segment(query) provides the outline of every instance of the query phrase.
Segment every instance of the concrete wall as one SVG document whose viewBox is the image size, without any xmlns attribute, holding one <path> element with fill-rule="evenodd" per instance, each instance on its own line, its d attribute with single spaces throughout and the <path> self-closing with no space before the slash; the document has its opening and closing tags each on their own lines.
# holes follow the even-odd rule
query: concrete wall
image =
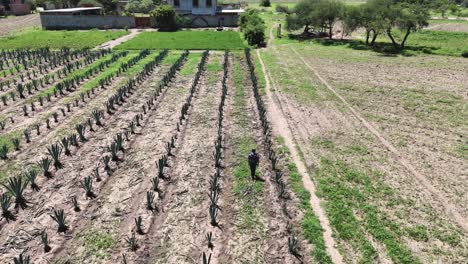
<svg viewBox="0 0 468 264">
<path fill-rule="evenodd" d="M 135 27 L 135 21 L 134 17 L 116 16 L 90 16 L 68 15 L 51 15 L 41 14 L 40 16 L 42 27 L 46 29 L 94 29 L 92 28 L 104 29 L 133 28 Z"/>
<path fill-rule="evenodd" d="M 238 21 L 239 15 L 235 14 L 217 14 L 213 16 L 209 15 L 187 15 L 183 18 L 187 18 L 190 23 L 185 26 L 190 27 L 196 27 L 194 28 L 203 27 L 216 27 L 220 26 L 225 27 L 234 27 L 238 26 Z"/>
<path fill-rule="evenodd" d="M 31 13 L 30 6 L 27 4 L 10 4 L 10 12 L 15 15 L 24 15 L 29 14 Z"/>
<path fill-rule="evenodd" d="M 208 7 L 206 4 L 207 0 L 198 0 L 198 7 L 194 7 L 193 4 L 193 0 L 179 0 L 180 6 L 175 6 L 174 4 L 174 0 L 167 0 L 167 4 L 174 6 L 176 10 L 180 13 L 186 13 L 200 15 L 215 15 L 216 13 L 217 0 L 212 0 L 211 2 L 211 6 Z"/>
</svg>

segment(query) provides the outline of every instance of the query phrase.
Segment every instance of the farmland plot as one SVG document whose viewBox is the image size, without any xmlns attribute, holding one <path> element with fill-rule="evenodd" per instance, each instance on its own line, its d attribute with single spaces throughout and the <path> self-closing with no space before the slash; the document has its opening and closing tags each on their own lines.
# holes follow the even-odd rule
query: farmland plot
<svg viewBox="0 0 468 264">
<path fill-rule="evenodd" d="M 352 263 L 364 262 L 423 263 L 459 263 L 467 259 L 466 200 L 466 116 L 466 62 L 458 58 L 427 56 L 410 58 L 402 57 L 383 57 L 369 52 L 319 46 L 281 45 L 261 53 L 271 80 L 271 91 L 286 116 L 303 157 L 312 172 L 314 180 L 345 262 Z"/>
<path fill-rule="evenodd" d="M 299 210 L 296 194 L 290 190 L 289 171 L 280 160 L 283 156 L 270 134 L 270 128 L 250 53 L 210 51 L 92 51 L 85 50 L 66 62 L 44 62 L 44 73 L 7 86 L 4 91 L 19 94 L 0 108 L 4 121 L 0 146 L 2 157 L 0 161 L 2 214 L 0 221 L 0 235 L 2 242 L 0 256 L 1 262 L 11 262 L 14 258 L 29 257 L 32 263 L 62 262 L 77 263 L 201 263 L 290 263 L 311 262 L 309 254 L 312 249 L 303 237 L 300 226 L 303 215 Z M 250 179 L 246 156 L 252 147 L 257 149 L 263 159 L 257 173 L 261 180 L 255 181 Z M 42 78 L 47 74 L 56 76 L 29 91 L 17 87 Z M 14 78 L 22 71 L 9 74 Z"/>
</svg>

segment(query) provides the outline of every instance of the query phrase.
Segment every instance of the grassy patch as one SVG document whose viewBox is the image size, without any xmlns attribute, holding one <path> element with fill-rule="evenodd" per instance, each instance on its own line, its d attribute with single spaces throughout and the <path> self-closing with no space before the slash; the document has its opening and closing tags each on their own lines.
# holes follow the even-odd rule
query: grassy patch
<svg viewBox="0 0 468 264">
<path fill-rule="evenodd" d="M 91 48 L 103 43 L 120 37 L 129 33 L 125 31 L 100 31 L 96 30 L 82 31 L 58 31 L 36 30 L 29 30 L 11 36 L 0 38 L 0 49 L 34 48 L 38 48 L 49 47 L 53 49 L 58 49 L 64 47 L 73 48 L 77 49 L 86 47 Z"/>
<path fill-rule="evenodd" d="M 205 31 L 188 31 L 166 32 L 144 32 L 132 39 L 116 47 L 116 49 L 129 50 L 152 49 L 178 49 L 203 50 L 207 49 L 216 50 L 220 50 L 231 49 L 229 50 L 243 49 L 244 45 L 238 32 L 230 31 L 223 31 L 221 32 L 209 30 Z"/>
<path fill-rule="evenodd" d="M 105 232 L 101 231 L 94 230 L 89 232 L 88 232 L 83 235 L 83 245 L 85 249 L 85 254 L 93 256 L 99 259 L 103 259 L 107 258 L 111 256 L 111 250 L 117 243 L 115 239 L 109 234 Z"/>
<path fill-rule="evenodd" d="M 320 195 L 324 197 L 327 202 L 325 208 L 331 224 L 336 231 L 339 238 L 346 241 L 352 246 L 355 251 L 360 253 L 360 262 L 371 264 L 376 255 L 376 250 L 367 238 L 365 234 L 371 235 L 378 241 L 384 245 L 387 251 L 387 255 L 391 258 L 394 263 L 419 263 L 418 259 L 414 257 L 401 239 L 404 233 L 399 226 L 395 223 L 383 212 L 377 207 L 369 202 L 369 197 L 389 197 L 393 194 L 376 180 L 380 175 L 377 173 L 374 174 L 356 170 L 349 165 L 341 161 L 334 161 L 322 158 L 319 169 L 316 175 L 318 182 L 318 188 Z"/>
<path fill-rule="evenodd" d="M 201 53 L 190 53 L 184 66 L 180 71 L 180 74 L 183 76 L 188 76 L 193 75 L 196 73 L 198 64 L 201 59 Z"/>
</svg>

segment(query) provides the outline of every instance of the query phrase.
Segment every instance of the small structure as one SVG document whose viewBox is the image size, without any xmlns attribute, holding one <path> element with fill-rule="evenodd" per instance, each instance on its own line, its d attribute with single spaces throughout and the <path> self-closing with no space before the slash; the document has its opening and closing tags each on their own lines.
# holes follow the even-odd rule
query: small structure
<svg viewBox="0 0 468 264">
<path fill-rule="evenodd" d="M 190 21 L 189 25 L 195 27 L 237 27 L 239 15 L 244 11 L 239 5 L 235 6 L 234 5 L 228 6 L 220 6 L 217 4 L 217 0 L 167 0 L 167 4 L 174 6 L 175 10 L 181 15 L 189 19 Z"/>
<path fill-rule="evenodd" d="M 10 3 L 10 10 L 13 15 L 26 15 L 31 13 L 30 5 L 24 2 L 24 0 L 11 0 Z"/>
<path fill-rule="evenodd" d="M 57 9 L 41 11 L 40 16 L 41 24 L 44 29 L 89 29 L 96 28 L 100 29 L 131 28 L 135 28 L 135 19 L 132 17 L 108 15 L 103 15 L 103 7 L 81 7 L 79 8 Z"/>
</svg>

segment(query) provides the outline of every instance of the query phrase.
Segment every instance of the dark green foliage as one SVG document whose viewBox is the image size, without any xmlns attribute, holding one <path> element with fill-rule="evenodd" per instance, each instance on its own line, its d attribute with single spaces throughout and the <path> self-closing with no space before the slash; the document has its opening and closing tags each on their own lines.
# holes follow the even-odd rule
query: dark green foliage
<svg viewBox="0 0 468 264">
<path fill-rule="evenodd" d="M 96 178 L 96 182 L 100 182 L 102 180 L 99 173 L 99 169 L 100 168 L 96 167 L 93 172 L 93 177 Z"/>
<path fill-rule="evenodd" d="M 151 12 L 151 16 L 155 19 L 157 26 L 162 31 L 174 31 L 178 28 L 178 24 L 177 22 L 179 19 L 177 14 L 173 6 L 165 4 L 161 5 L 159 5 Z"/>
<path fill-rule="evenodd" d="M 41 239 L 43 246 L 44 251 L 45 253 L 49 252 L 52 248 L 51 249 L 50 244 L 47 233 L 46 234 L 45 229 L 41 234 Z"/>
<path fill-rule="evenodd" d="M 96 197 L 96 196 L 93 191 L 93 187 L 92 182 L 93 182 L 92 178 L 88 176 L 88 177 L 83 178 L 85 179 L 81 183 L 82 188 L 85 190 L 86 197 L 90 198 L 92 199 Z"/>
<path fill-rule="evenodd" d="M 79 205 L 78 201 L 76 197 L 73 197 L 72 200 L 73 208 L 75 212 L 80 212 L 81 210 L 79 206 Z"/>
<path fill-rule="evenodd" d="M 298 241 L 296 237 L 292 234 L 288 239 L 288 249 L 289 253 L 295 257 L 300 261 L 302 262 L 302 255 L 298 252 L 300 251 L 298 247 Z"/>
<path fill-rule="evenodd" d="M 38 174 L 37 170 L 33 169 L 30 169 L 25 175 L 25 176 L 28 180 L 30 183 L 31 188 L 35 191 L 39 191 L 40 189 L 41 188 L 37 185 L 36 181 Z"/>
<path fill-rule="evenodd" d="M 46 158 L 42 158 L 38 163 L 39 167 L 44 171 L 44 176 L 47 178 L 51 178 L 52 176 L 50 170 L 50 166 L 52 162 L 47 156 Z"/>
<path fill-rule="evenodd" d="M 31 130 L 27 129 L 23 131 L 23 133 L 25 137 L 26 143 L 30 143 L 31 142 L 30 139 L 30 131 Z"/>
<path fill-rule="evenodd" d="M 80 124 L 79 124 L 75 126 L 75 128 L 78 134 L 79 138 L 81 142 L 85 142 L 88 140 L 85 137 L 85 133 L 86 127 L 84 125 Z"/>
<path fill-rule="evenodd" d="M 70 140 L 66 137 L 65 137 L 61 139 L 61 145 L 63 146 L 64 152 L 66 156 L 71 156 L 71 153 L 69 148 L 70 144 Z"/>
<path fill-rule="evenodd" d="M 20 139 L 18 138 L 12 138 L 12 143 L 14 147 L 14 148 L 16 151 L 20 150 Z"/>
<path fill-rule="evenodd" d="M 143 230 L 143 225 L 142 218 L 143 217 L 139 216 L 138 217 L 134 219 L 135 223 L 136 230 L 139 235 L 143 235 L 145 234 Z"/>
<path fill-rule="evenodd" d="M 157 208 L 154 205 L 154 201 L 155 197 L 154 192 L 150 191 L 147 192 L 146 201 L 146 206 L 147 210 L 154 211 L 152 210 L 156 210 L 157 212 Z"/>
<path fill-rule="evenodd" d="M 49 147 L 48 146 L 48 151 L 54 162 L 54 166 L 56 170 L 63 168 L 63 166 L 61 162 L 60 161 L 60 156 L 62 152 L 62 149 L 59 144 L 54 144 Z"/>
<path fill-rule="evenodd" d="M 253 9 L 250 9 L 240 15 L 239 19 L 239 23 L 240 29 L 244 34 L 244 36 L 250 45 L 261 46 L 265 45 L 264 41 L 265 37 L 264 35 L 265 29 L 264 21 L 260 17 L 257 10 Z"/>
<path fill-rule="evenodd" d="M 4 160 L 8 159 L 8 152 L 9 150 L 7 145 L 2 145 L 0 148 L 0 157 L 3 161 Z"/>
<path fill-rule="evenodd" d="M 202 258 L 203 264 L 210 264 L 211 258 L 211 252 L 208 258 L 205 253 L 206 252 L 203 252 L 203 256 Z"/>
<path fill-rule="evenodd" d="M 2 210 L 2 217 L 4 217 L 7 222 L 16 220 L 16 218 L 11 212 L 9 209 L 9 208 L 11 204 L 11 196 L 6 193 L 3 193 L 0 197 L 0 203 Z"/>
<path fill-rule="evenodd" d="M 210 250 L 213 250 L 214 247 L 212 237 L 212 232 L 210 232 L 206 234 L 206 238 L 208 247 Z"/>
<path fill-rule="evenodd" d="M 109 156 L 105 156 L 102 158 L 102 162 L 104 166 L 104 169 L 109 176 L 111 174 L 110 161 L 111 158 Z"/>
<path fill-rule="evenodd" d="M 23 256 L 23 253 L 19 253 L 21 254 L 17 257 L 14 257 L 14 264 L 29 264 L 30 262 L 30 257 L 28 256 Z"/>
<path fill-rule="evenodd" d="M 132 236 L 130 237 L 125 238 L 125 240 L 130 250 L 134 252 L 137 251 L 137 250 L 139 247 L 137 243 L 136 237 L 134 232 L 133 234 L 132 232 Z"/>
<path fill-rule="evenodd" d="M 24 196 L 24 192 L 27 186 L 28 182 L 24 181 L 22 177 L 13 177 L 9 178 L 6 184 L 2 184 L 6 189 L 15 199 L 15 208 L 17 209 L 19 208 L 24 209 L 28 207 L 28 201 Z"/>
<path fill-rule="evenodd" d="M 65 233 L 69 228 L 66 224 L 66 217 L 63 209 L 59 209 L 61 210 L 54 210 L 54 214 L 49 216 L 58 224 L 57 232 L 60 233 Z"/>
</svg>

